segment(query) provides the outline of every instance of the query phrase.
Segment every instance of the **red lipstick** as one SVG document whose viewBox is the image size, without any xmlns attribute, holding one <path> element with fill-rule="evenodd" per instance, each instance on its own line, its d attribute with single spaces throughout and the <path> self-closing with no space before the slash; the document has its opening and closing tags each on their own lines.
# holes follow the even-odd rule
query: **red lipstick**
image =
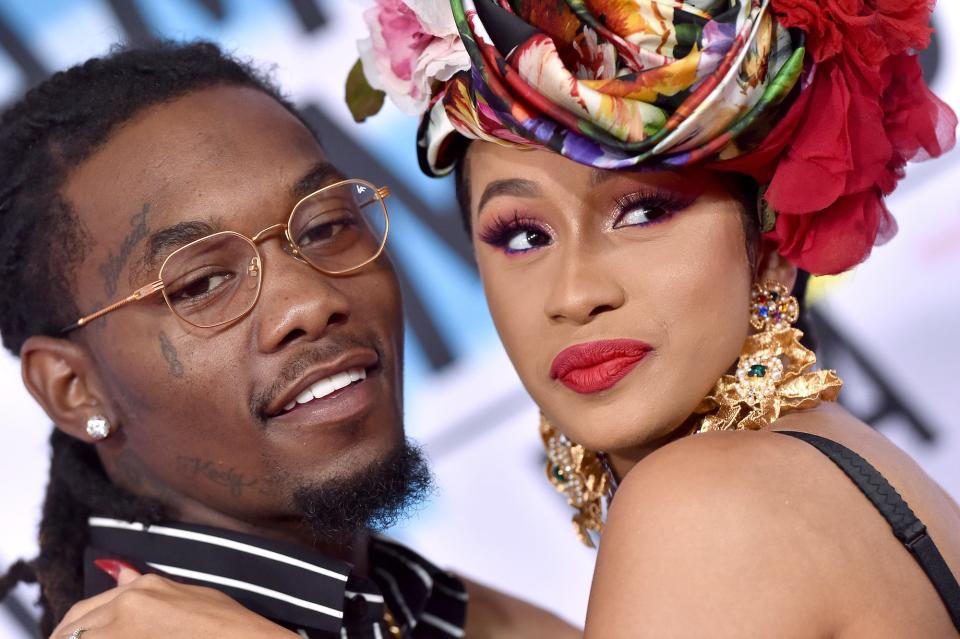
<svg viewBox="0 0 960 639">
<path fill-rule="evenodd" d="M 646 355 L 654 348 L 639 340 L 619 339 L 590 342 L 569 347 L 558 354 L 551 365 L 550 376 L 574 391 L 583 394 L 595 393 L 612 387 L 633 370 Z"/>
</svg>

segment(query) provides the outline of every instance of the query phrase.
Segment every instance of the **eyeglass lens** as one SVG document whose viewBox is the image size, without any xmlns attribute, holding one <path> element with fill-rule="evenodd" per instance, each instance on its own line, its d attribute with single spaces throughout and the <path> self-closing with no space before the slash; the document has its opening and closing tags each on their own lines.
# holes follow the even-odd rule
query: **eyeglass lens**
<svg viewBox="0 0 960 639">
<path fill-rule="evenodd" d="M 241 234 L 223 232 L 212 235 L 173 253 L 161 269 L 160 278 L 164 286 L 163 293 L 171 309 L 185 321 L 199 327 L 211 327 L 231 321 L 245 314 L 256 302 L 260 290 L 262 266 L 255 245 Z M 373 186 L 363 182 L 350 181 L 319 192 L 301 201 L 292 214 L 289 228 L 300 255 L 316 268 L 336 273 L 358 267 L 378 254 L 385 242 L 386 212 L 381 197 Z"/>
<path fill-rule="evenodd" d="M 320 269 L 333 272 L 349 270 L 367 261 L 379 252 L 385 240 L 386 226 L 386 216 L 383 203 L 376 189 L 367 183 L 356 181 L 349 181 L 327 189 L 300 202 L 295 209 L 290 222 L 290 235 L 303 258 Z"/>
</svg>

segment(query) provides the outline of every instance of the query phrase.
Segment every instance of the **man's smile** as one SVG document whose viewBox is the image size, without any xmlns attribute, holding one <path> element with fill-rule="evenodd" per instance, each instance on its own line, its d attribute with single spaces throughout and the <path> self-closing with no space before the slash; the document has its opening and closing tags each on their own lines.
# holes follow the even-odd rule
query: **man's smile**
<svg viewBox="0 0 960 639">
<path fill-rule="evenodd" d="M 269 402 L 264 413 L 265 418 L 272 421 L 310 423 L 339 421 L 353 417 L 367 409 L 376 396 L 373 380 L 380 368 L 380 357 L 376 350 L 364 347 L 353 349 L 341 354 L 331 361 L 322 361 L 304 371 L 294 382 L 288 385 Z"/>
<path fill-rule="evenodd" d="M 365 368 L 353 368 L 324 378 L 314 383 L 302 392 L 293 400 L 283 407 L 283 413 L 288 412 L 301 405 L 330 396 L 337 391 L 347 387 L 356 382 L 366 380 L 367 373 Z"/>
</svg>

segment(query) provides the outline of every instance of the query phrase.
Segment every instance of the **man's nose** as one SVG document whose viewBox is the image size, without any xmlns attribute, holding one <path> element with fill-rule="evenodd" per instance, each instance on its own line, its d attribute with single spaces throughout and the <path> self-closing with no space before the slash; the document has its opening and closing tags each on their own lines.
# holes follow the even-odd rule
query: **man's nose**
<svg viewBox="0 0 960 639">
<path fill-rule="evenodd" d="M 274 352 L 295 341 L 314 341 L 322 337 L 333 326 L 346 322 L 350 314 L 350 302 L 343 289 L 350 284 L 350 278 L 330 276 L 318 271 L 305 262 L 290 254 L 290 248 L 282 237 L 277 240 L 261 244 L 260 251 L 264 262 L 261 295 L 254 312 L 258 347 L 263 352 Z"/>
</svg>

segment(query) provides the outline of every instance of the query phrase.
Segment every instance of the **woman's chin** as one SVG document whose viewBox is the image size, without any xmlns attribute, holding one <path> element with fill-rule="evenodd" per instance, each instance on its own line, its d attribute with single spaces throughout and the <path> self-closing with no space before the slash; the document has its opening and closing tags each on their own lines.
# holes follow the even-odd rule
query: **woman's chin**
<svg viewBox="0 0 960 639">
<path fill-rule="evenodd" d="M 688 432 L 689 428 L 684 422 L 684 415 L 659 415 L 653 410 L 648 411 L 634 403 L 628 407 L 615 404 L 572 410 L 568 408 L 559 409 L 555 414 L 563 415 L 562 419 L 551 421 L 553 426 L 573 441 L 593 451 L 604 452 L 619 459 L 638 461 L 658 447 Z M 548 416 L 553 411 L 544 411 Z"/>
</svg>

